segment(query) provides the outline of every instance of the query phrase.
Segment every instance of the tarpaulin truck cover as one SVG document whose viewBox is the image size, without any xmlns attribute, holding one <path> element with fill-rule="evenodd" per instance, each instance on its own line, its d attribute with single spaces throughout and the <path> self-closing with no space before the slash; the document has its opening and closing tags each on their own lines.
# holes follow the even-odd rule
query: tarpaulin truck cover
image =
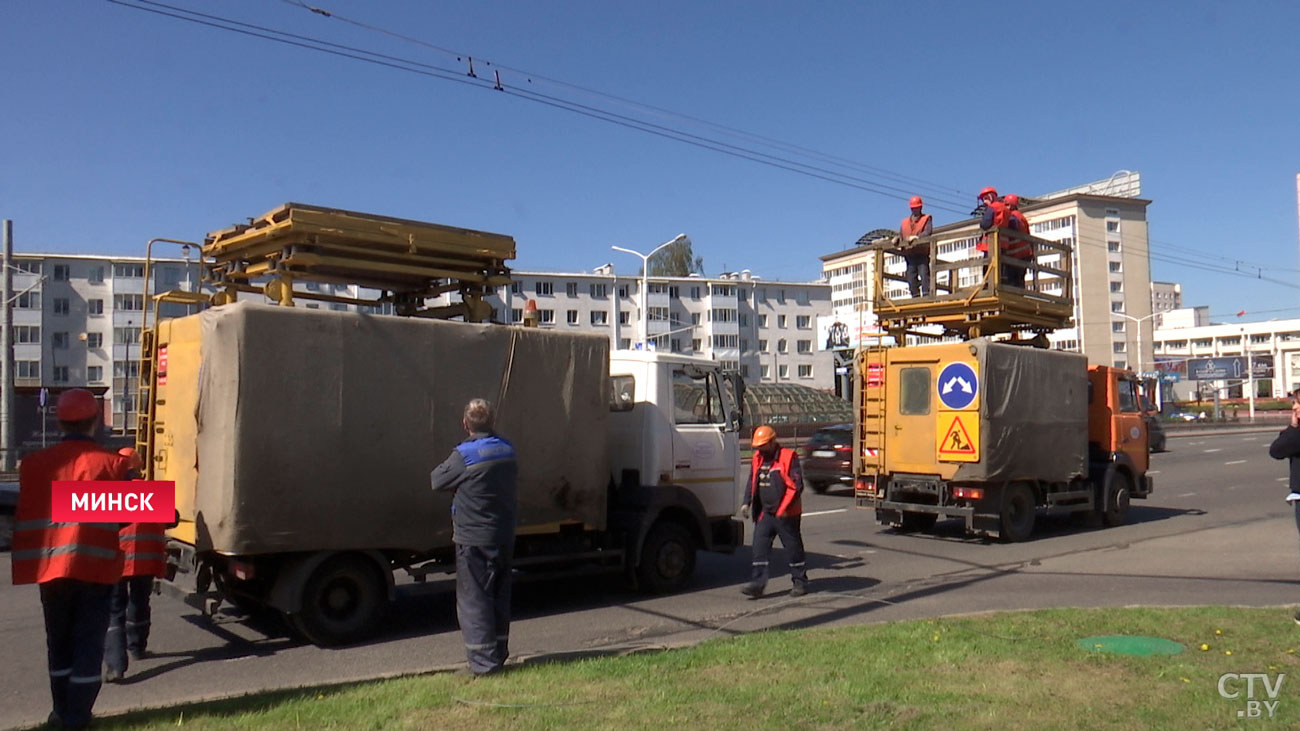
<svg viewBox="0 0 1300 731">
<path fill-rule="evenodd" d="M 959 465 L 954 479 L 960 481 L 982 481 L 1035 480 L 1064 483 L 1087 472 L 1088 398 L 1087 359 L 1079 354 L 997 343 L 986 339 L 976 339 L 964 344 L 973 349 L 981 380 L 980 413 L 982 440 L 981 461 Z"/>
<path fill-rule="evenodd" d="M 158 450 L 171 450 L 173 460 L 191 454 L 196 466 L 170 465 L 178 483 L 178 503 L 195 523 L 196 548 L 237 555 L 337 549 L 396 549 L 422 553 L 451 545 L 450 495 L 432 493 L 428 474 L 466 436 L 460 422 L 467 401 L 480 396 L 497 405 L 497 431 L 516 445 L 520 467 L 520 531 L 573 521 L 604 529 L 607 497 L 608 338 L 593 335 L 237 303 L 205 311 L 160 329 L 159 345 L 175 353 L 160 369 L 158 400 L 173 392 L 177 401 L 158 406 Z"/>
</svg>

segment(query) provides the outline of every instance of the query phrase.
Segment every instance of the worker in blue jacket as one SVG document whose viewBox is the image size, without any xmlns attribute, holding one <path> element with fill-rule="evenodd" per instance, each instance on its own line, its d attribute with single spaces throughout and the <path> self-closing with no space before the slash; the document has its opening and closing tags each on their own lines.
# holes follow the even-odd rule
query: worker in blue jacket
<svg viewBox="0 0 1300 731">
<path fill-rule="evenodd" d="M 456 562 L 457 615 L 466 647 L 469 669 L 476 677 L 501 670 L 508 656 L 511 594 L 511 566 L 516 527 L 518 467 L 512 443 L 493 433 L 494 415 L 491 405 L 483 399 L 473 399 L 465 408 L 461 424 L 469 436 L 430 474 L 433 491 L 453 491 L 452 511 Z"/>
</svg>

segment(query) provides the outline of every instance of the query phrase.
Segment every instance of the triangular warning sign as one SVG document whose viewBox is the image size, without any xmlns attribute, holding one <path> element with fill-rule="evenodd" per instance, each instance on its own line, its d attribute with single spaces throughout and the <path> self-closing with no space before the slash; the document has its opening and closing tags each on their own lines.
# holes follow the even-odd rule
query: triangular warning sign
<svg viewBox="0 0 1300 731">
<path fill-rule="evenodd" d="M 976 446 L 963 423 L 960 415 L 954 415 L 952 423 L 940 444 L 938 452 L 943 455 L 950 455 L 973 456 L 977 454 Z"/>
</svg>

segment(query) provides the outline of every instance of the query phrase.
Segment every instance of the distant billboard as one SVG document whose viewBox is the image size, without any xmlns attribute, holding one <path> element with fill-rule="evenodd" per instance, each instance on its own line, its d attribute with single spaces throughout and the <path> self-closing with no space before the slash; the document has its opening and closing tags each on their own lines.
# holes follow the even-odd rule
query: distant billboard
<svg viewBox="0 0 1300 731">
<path fill-rule="evenodd" d="M 1268 379 L 1274 377 L 1274 364 L 1272 355 L 1262 355 L 1253 357 L 1237 356 L 1188 359 L 1186 367 L 1188 380 L 1216 380 L 1247 379 L 1252 377 L 1251 370 L 1255 379 Z"/>
<path fill-rule="evenodd" d="M 831 350 L 855 349 L 861 345 L 875 345 L 884 334 L 878 327 L 875 315 L 868 313 L 852 313 L 837 315 L 822 315 L 817 317 L 817 349 L 822 351 Z"/>
</svg>

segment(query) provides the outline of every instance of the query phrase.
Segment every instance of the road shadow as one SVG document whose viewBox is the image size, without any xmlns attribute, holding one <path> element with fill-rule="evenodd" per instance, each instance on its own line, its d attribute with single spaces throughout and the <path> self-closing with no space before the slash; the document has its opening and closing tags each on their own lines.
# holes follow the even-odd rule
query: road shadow
<svg viewBox="0 0 1300 731">
<path fill-rule="evenodd" d="M 596 572 L 576 571 L 572 574 L 518 573 L 512 591 L 512 620 L 518 621 L 619 606 L 632 608 L 681 629 L 681 625 L 713 630 L 710 624 L 681 614 L 647 607 L 643 602 L 655 596 L 631 588 L 621 569 Z M 150 678 L 188 664 L 256 655 L 268 655 L 306 643 L 297 637 L 278 612 L 270 611 L 231 617 L 227 622 L 217 623 L 194 611 L 183 619 L 226 639 L 226 644 L 189 654 L 179 653 L 173 661 L 128 677 L 127 683 Z M 447 578 L 420 584 L 400 584 L 379 632 L 366 640 L 324 649 L 341 650 L 458 632 L 453 578 Z M 752 557 L 750 546 L 744 546 L 732 554 L 699 553 L 694 578 L 679 594 L 684 595 L 734 587 L 737 593 L 750 576 Z M 808 552 L 805 559 L 814 585 L 829 582 L 828 586 L 862 586 L 862 580 L 849 577 L 837 578 L 835 574 L 860 568 L 865 562 L 861 556 Z M 782 546 L 773 549 L 771 583 L 788 582 L 788 554 Z M 231 622 L 262 637 L 253 641 L 227 627 Z"/>
<path fill-rule="evenodd" d="M 1096 514 L 1052 514 L 1040 511 L 1036 519 L 1033 534 L 1022 543 L 1029 543 L 1056 538 L 1067 535 L 1109 529 Z M 1003 543 L 1001 539 L 967 533 L 963 519 L 938 520 L 931 529 L 923 531 L 906 531 L 895 528 L 887 528 L 887 534 L 914 537 L 921 539 L 979 545 Z M 1124 525 L 1148 524 L 1180 517 L 1205 515 L 1206 511 L 1196 508 L 1177 508 L 1131 504 Z"/>
</svg>

